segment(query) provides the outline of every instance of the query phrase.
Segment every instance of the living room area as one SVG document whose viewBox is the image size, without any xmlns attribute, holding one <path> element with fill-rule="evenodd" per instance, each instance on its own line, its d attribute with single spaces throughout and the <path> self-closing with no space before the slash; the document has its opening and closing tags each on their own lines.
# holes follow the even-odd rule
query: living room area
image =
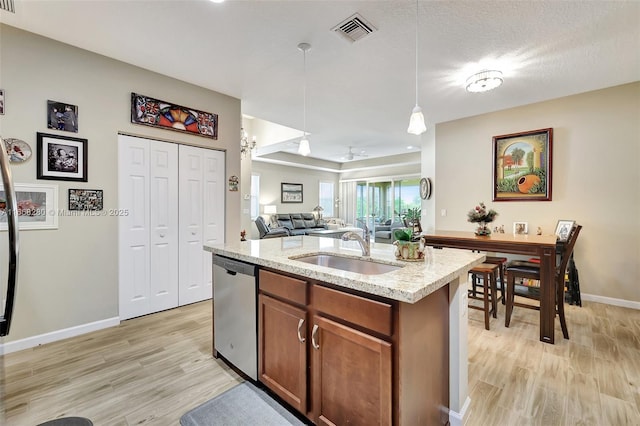
<svg viewBox="0 0 640 426">
<path fill-rule="evenodd" d="M 251 239 L 269 238 L 296 235 L 312 235 L 339 238 L 348 231 L 361 232 L 367 227 L 372 242 L 391 244 L 394 240 L 393 233 L 395 229 L 411 227 L 420 230 L 421 209 L 420 186 L 420 153 L 406 154 L 401 160 L 405 163 L 399 171 L 391 162 L 381 163 L 380 159 L 358 160 L 357 173 L 336 163 L 334 172 L 325 166 L 322 170 L 312 164 L 299 163 L 277 164 L 257 158 L 243 160 L 243 175 L 245 166 L 251 169 L 247 177 L 251 182 L 250 200 L 244 195 L 245 211 L 249 209 L 251 220 L 250 227 L 245 224 L 246 238 Z M 416 163 L 406 165 L 407 161 Z"/>
</svg>

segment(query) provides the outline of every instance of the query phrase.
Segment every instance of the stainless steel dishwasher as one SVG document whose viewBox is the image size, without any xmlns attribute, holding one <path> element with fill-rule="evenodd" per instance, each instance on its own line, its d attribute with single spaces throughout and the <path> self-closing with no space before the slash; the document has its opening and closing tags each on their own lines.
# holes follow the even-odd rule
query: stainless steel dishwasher
<svg viewBox="0 0 640 426">
<path fill-rule="evenodd" d="M 214 333 L 214 348 L 220 355 L 253 380 L 257 380 L 257 307 L 256 266 L 233 259 L 215 255 L 213 259 L 213 301 Z"/>
</svg>

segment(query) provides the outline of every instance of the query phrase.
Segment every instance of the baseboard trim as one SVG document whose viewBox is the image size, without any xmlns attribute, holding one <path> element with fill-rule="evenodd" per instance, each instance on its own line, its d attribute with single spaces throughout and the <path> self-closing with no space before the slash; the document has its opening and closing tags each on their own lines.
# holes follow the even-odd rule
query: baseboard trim
<svg viewBox="0 0 640 426">
<path fill-rule="evenodd" d="M 451 410 L 449 412 L 449 418 L 450 426 L 464 426 L 468 419 L 470 414 L 469 409 L 471 401 L 469 397 L 467 397 L 459 413 Z"/>
<path fill-rule="evenodd" d="M 55 331 L 14 341 L 8 342 L 0 345 L 0 356 L 6 354 L 32 348 L 40 345 L 57 341 L 99 330 L 119 325 L 120 321 L 119 317 L 115 317 L 106 319 Z"/>
<path fill-rule="evenodd" d="M 581 293 L 581 299 L 585 301 L 589 301 L 611 305 L 616 306 L 640 310 L 640 302 L 627 300 L 623 299 L 612 298 L 603 296 Z"/>
</svg>

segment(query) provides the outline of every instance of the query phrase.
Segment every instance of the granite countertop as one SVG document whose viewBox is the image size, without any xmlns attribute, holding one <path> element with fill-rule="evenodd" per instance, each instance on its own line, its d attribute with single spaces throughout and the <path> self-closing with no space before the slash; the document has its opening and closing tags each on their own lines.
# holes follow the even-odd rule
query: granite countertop
<svg viewBox="0 0 640 426">
<path fill-rule="evenodd" d="M 457 277 L 464 271 L 484 261 L 485 257 L 484 253 L 474 253 L 469 250 L 426 248 L 426 259 L 416 262 L 398 261 L 394 255 L 395 246 L 381 243 L 371 243 L 371 259 L 383 263 L 402 266 L 400 269 L 377 275 L 368 275 L 305 263 L 290 258 L 322 253 L 337 254 L 347 257 L 362 258 L 360 246 L 357 241 L 343 241 L 339 239 L 307 236 L 294 236 L 290 237 L 231 242 L 223 245 L 204 245 L 205 250 L 220 255 L 289 273 L 384 297 L 402 302 L 415 303 L 448 283 Z"/>
</svg>

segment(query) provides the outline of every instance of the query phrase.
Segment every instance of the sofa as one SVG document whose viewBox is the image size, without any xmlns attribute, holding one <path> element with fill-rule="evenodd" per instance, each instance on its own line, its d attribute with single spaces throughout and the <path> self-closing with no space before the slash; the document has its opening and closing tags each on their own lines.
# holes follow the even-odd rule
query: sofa
<svg viewBox="0 0 640 426">
<path fill-rule="evenodd" d="M 272 227 L 266 223 L 263 217 L 258 216 L 255 221 L 259 234 L 260 239 L 281 237 L 285 237 L 290 235 L 286 228 L 278 227 Z"/>
<path fill-rule="evenodd" d="M 311 231 L 318 230 L 327 229 L 327 227 L 322 220 L 318 220 L 313 213 L 291 213 L 289 214 L 276 214 L 273 219 L 279 228 L 284 228 L 288 230 L 289 234 L 293 236 L 298 235 L 308 235 Z"/>
<path fill-rule="evenodd" d="M 393 243 L 395 240 L 393 233 L 396 229 L 406 228 L 405 224 L 401 221 L 397 221 L 392 223 L 390 222 L 384 225 L 379 225 L 375 227 L 374 236 L 374 241 L 377 243 Z"/>
</svg>

